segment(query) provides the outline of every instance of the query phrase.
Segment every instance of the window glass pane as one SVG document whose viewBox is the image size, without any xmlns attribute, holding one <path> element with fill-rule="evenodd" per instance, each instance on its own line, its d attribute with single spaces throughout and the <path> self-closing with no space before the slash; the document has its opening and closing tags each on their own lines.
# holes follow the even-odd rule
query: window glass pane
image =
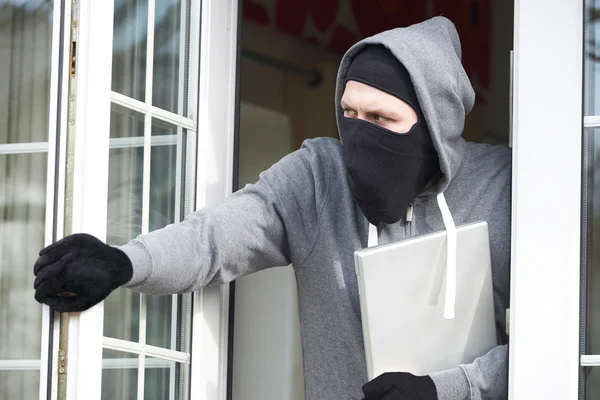
<svg viewBox="0 0 600 400">
<path fill-rule="evenodd" d="M 183 375 L 187 374 L 189 370 L 189 365 L 161 359 L 153 358 L 146 358 L 145 367 L 144 397 L 146 400 L 161 399 L 187 399 L 186 394 L 188 391 L 186 386 L 188 381 L 183 379 Z"/>
<path fill-rule="evenodd" d="M 6 370 L 0 370 L 0 399 L 13 400 L 29 400 L 38 398 L 40 374 L 38 370 L 18 370 L 14 371 Z"/>
<path fill-rule="evenodd" d="M 175 221 L 175 204 L 176 182 L 177 127 L 154 118 L 152 125 L 152 138 L 159 136 L 170 138 L 173 145 L 152 145 L 151 156 L 150 203 L 150 216 L 149 227 L 150 231 L 159 229 Z M 175 316 L 172 311 L 174 296 L 147 296 L 147 331 L 146 340 L 148 344 L 171 349 L 172 330 L 177 328 L 173 324 Z"/>
<path fill-rule="evenodd" d="M 38 142 L 47 141 L 48 130 L 49 94 L 52 29 L 52 2 L 37 0 L 23 0 L 11 2 L 1 2 L 0 11 L 0 144 L 13 143 Z"/>
<path fill-rule="evenodd" d="M 191 294 L 183 294 L 185 295 L 163 296 L 147 296 L 147 331 L 146 340 L 148 344 L 164 348 L 185 352 L 189 351 L 191 324 Z"/>
<path fill-rule="evenodd" d="M 141 101 L 145 101 L 147 41 L 148 11 L 148 0 L 114 0 L 114 24 L 112 74 L 112 90 L 119 93 Z"/>
<path fill-rule="evenodd" d="M 184 116 L 185 106 L 184 102 L 187 98 L 187 78 L 186 74 L 187 60 L 187 40 L 188 36 L 187 25 L 186 0 L 167 0 L 156 2 L 155 17 L 153 74 L 153 105 Z"/>
<path fill-rule="evenodd" d="M 153 118 L 152 128 L 153 144 L 151 151 L 150 201 L 150 213 L 149 230 L 151 231 L 162 228 L 171 223 L 175 222 L 175 213 L 180 204 L 176 204 L 177 195 L 177 191 L 181 192 L 181 179 L 179 179 L 179 188 L 177 177 L 177 139 L 178 127 Z M 163 136 L 160 139 L 156 139 L 157 136 Z M 160 144 L 155 142 L 161 140 Z"/>
<path fill-rule="evenodd" d="M 34 277 L 32 271 L 37 252 L 44 246 L 47 153 L 35 153 L 34 154 L 0 155 L 0 360 L 39 360 L 41 351 L 42 308 L 33 298 L 33 285 Z M 0 399 L 32 399 L 37 397 L 39 389 L 39 369 L 26 371 L 0 371 Z"/>
<path fill-rule="evenodd" d="M 137 400 L 138 370 L 138 356 L 130 353 L 119 352 L 107 349 L 103 349 L 103 360 L 101 400 Z M 154 397 L 158 399 L 163 397 Z"/>
<path fill-rule="evenodd" d="M 587 195 L 586 210 L 587 235 L 585 239 L 587 252 L 586 291 L 586 309 L 587 335 L 586 354 L 600 354 L 600 315 L 598 311 L 600 307 L 600 129 L 585 129 L 585 140 L 587 145 L 586 179 Z"/>
<path fill-rule="evenodd" d="M 175 374 L 176 363 L 172 361 L 152 358 L 147 358 L 146 361 L 144 391 L 144 399 L 149 400 L 155 399 L 157 398 L 166 399 L 170 398 L 170 391 L 171 387 L 170 383 L 171 379 L 171 375 Z"/>
<path fill-rule="evenodd" d="M 585 70 L 586 80 L 585 115 L 600 115 L 600 0 L 587 0 L 586 21 L 587 21 L 586 32 L 587 36 L 586 51 L 586 66 Z"/>
<path fill-rule="evenodd" d="M 110 139 L 117 138 L 144 137 L 144 115 L 140 113 L 116 104 L 111 104 L 111 110 L 110 133 Z M 140 146 L 144 144 L 139 141 L 132 142 L 122 141 L 113 141 L 111 143 L 111 148 L 124 147 L 131 147 L 134 143 Z"/>
<path fill-rule="evenodd" d="M 44 244 L 46 186 L 46 171 L 47 153 L 32 153 L 34 154 L 0 155 L 0 339 L 0 359 L 40 359 L 40 340 L 42 307 L 33 298 L 33 266 L 37 258 L 37 254 Z"/>
<path fill-rule="evenodd" d="M 122 245 L 142 233 L 143 151 L 144 115 L 113 104 L 111 115 L 111 143 L 109 153 L 109 180 L 107 226 L 107 242 L 112 245 Z M 125 340 L 139 341 L 140 295 L 125 288 L 119 288 L 106 299 L 104 308 L 105 312 L 104 335 Z"/>
<path fill-rule="evenodd" d="M 585 378 L 585 382 L 584 391 L 586 399 L 595 399 L 600 398 L 600 367 L 588 367 L 583 369 Z"/>
<path fill-rule="evenodd" d="M 176 215 L 182 215 L 182 203 L 180 199 L 183 198 L 182 185 L 183 158 L 177 159 L 178 147 L 178 131 L 180 137 L 183 130 L 176 126 L 153 118 L 152 125 L 152 132 L 153 142 L 161 140 L 152 146 L 151 155 L 150 202 L 150 213 L 149 230 L 159 229 L 176 221 Z M 182 301 L 189 302 L 190 295 L 184 296 L 147 296 L 147 331 L 146 340 L 148 344 L 166 348 L 179 350 L 177 334 L 178 327 L 184 330 L 189 329 L 189 325 L 182 324 L 188 317 L 190 310 Z M 183 153 L 183 143 L 180 143 L 181 151 Z M 178 161 L 180 165 L 178 174 Z M 181 335 L 187 336 L 183 331 Z M 187 314 L 181 315 L 180 311 Z M 177 196 L 178 191 L 181 196 Z"/>
<path fill-rule="evenodd" d="M 146 340 L 148 344 L 165 348 L 174 348 L 171 344 L 172 332 L 174 328 L 173 321 L 174 316 L 172 312 L 173 300 L 174 296 L 153 296 L 147 295 L 147 325 Z"/>
</svg>

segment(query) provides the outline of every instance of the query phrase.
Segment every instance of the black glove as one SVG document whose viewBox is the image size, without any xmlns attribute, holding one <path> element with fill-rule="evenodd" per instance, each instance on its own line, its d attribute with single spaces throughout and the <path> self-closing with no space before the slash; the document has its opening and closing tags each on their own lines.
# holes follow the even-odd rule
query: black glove
<svg viewBox="0 0 600 400">
<path fill-rule="evenodd" d="M 385 373 L 377 377 L 363 386 L 364 400 L 438 400 L 437 391 L 433 380 L 428 376 L 417 376 L 407 373 L 393 372 L 395 373 Z"/>
<path fill-rule="evenodd" d="M 93 236 L 86 234 L 73 234 L 41 250 L 34 267 L 36 278 L 34 282 L 35 298 L 38 302 L 46 304 L 58 312 L 73 312 L 84 311 L 105 299 L 113 290 L 126 283 L 131 279 L 133 272 L 132 264 L 127 255 L 119 249 L 109 246 Z"/>
</svg>

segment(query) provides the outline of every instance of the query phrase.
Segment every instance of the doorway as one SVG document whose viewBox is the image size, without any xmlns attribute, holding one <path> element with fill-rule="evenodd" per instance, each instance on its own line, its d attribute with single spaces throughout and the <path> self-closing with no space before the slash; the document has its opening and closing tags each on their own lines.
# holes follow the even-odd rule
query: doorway
<svg viewBox="0 0 600 400">
<path fill-rule="evenodd" d="M 464 136 L 467 140 L 483 143 L 509 145 L 510 118 L 509 108 L 511 56 L 513 41 L 514 3 L 500 0 L 466 0 L 413 2 L 407 13 L 406 2 L 384 1 L 334 0 L 306 2 L 263 0 L 243 1 L 243 12 L 238 175 L 237 189 L 258 180 L 258 174 L 287 154 L 299 148 L 304 139 L 326 136 L 337 138 L 334 103 L 335 82 L 339 61 L 346 50 L 358 40 L 384 30 L 407 25 L 441 14 L 451 19 L 459 29 L 463 50 L 463 63 L 477 94 L 477 103 L 466 121 Z M 232 336 L 233 344 L 231 394 L 233 400 L 275 399 L 299 400 L 304 398 L 301 350 L 295 280 L 292 266 L 282 266 L 236 280 Z"/>
</svg>

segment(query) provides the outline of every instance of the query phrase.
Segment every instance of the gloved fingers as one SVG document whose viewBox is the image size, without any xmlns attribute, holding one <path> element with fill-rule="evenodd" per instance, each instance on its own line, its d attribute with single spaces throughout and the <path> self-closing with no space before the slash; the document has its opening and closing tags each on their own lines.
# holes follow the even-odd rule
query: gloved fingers
<svg viewBox="0 0 600 400">
<path fill-rule="evenodd" d="M 73 236 L 68 236 L 66 237 L 61 239 L 49 245 L 41 250 L 40 249 L 39 255 L 40 257 L 45 255 L 48 253 L 61 248 L 66 247 L 68 248 L 70 244 L 71 244 L 73 240 Z"/>
<path fill-rule="evenodd" d="M 106 295 L 97 296 L 87 290 L 79 284 L 67 285 L 60 281 L 60 277 L 56 278 L 51 278 L 40 284 L 35 294 L 36 300 L 49 306 L 53 309 L 59 312 L 81 312 L 90 308 L 104 299 Z"/>
<path fill-rule="evenodd" d="M 42 299 L 46 299 L 50 297 L 65 298 L 75 297 L 73 294 L 80 296 L 86 293 L 82 293 L 81 286 L 73 283 L 74 282 L 65 282 L 63 274 L 59 274 L 40 283 L 35 290 L 35 297 L 40 303 Z M 58 297 L 57 294 L 61 294 Z"/>
<path fill-rule="evenodd" d="M 398 376 L 402 374 L 396 373 L 387 372 L 378 376 L 363 386 L 363 392 L 368 399 L 370 395 L 371 396 L 383 396 L 388 389 L 398 381 Z"/>
<path fill-rule="evenodd" d="M 87 310 L 90 307 L 86 307 L 84 302 L 82 298 L 78 296 L 74 297 L 69 297 L 49 296 L 37 301 L 39 301 L 47 305 L 57 312 L 79 312 Z"/>
<path fill-rule="evenodd" d="M 38 270 L 36 277 L 34 281 L 34 289 L 37 289 L 40 284 L 47 280 L 55 277 L 62 273 L 64 269 L 74 258 L 72 253 L 67 253 L 61 258 L 52 264 Z"/>
<path fill-rule="evenodd" d="M 58 262 L 60 262 L 66 257 L 72 254 L 69 250 L 71 250 L 67 247 L 61 246 L 39 257 L 34 265 L 34 275 L 38 275 L 40 271 L 46 267 Z"/>
<path fill-rule="evenodd" d="M 381 398 L 381 400 L 411 400 L 411 398 L 407 392 L 402 387 L 395 385 L 393 385 Z"/>
<path fill-rule="evenodd" d="M 391 386 L 386 389 L 382 388 L 378 390 L 371 392 L 367 395 L 361 400 L 411 400 L 402 388 L 397 386 Z"/>
<path fill-rule="evenodd" d="M 98 239 L 91 235 L 84 233 L 78 233 L 67 236 L 48 246 L 43 249 L 38 253 L 40 257 L 45 255 L 58 249 L 65 248 L 70 249 L 68 248 L 87 246 L 100 245 L 104 243 Z"/>
</svg>

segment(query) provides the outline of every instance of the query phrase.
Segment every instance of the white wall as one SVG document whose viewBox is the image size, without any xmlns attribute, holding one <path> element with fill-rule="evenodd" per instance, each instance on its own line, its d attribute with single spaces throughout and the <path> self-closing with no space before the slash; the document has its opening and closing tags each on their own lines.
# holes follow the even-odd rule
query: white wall
<svg viewBox="0 0 600 400">
<path fill-rule="evenodd" d="M 304 400 L 304 389 L 299 328 L 296 282 L 292 267 L 288 266 L 280 268 L 273 268 L 240 278 L 236 282 L 233 357 L 233 373 L 232 392 L 234 400 Z M 240 120 L 239 187 L 258 181 L 259 173 L 268 168 L 292 150 L 292 143 L 289 118 L 286 114 L 251 104 L 242 102 Z"/>
</svg>

